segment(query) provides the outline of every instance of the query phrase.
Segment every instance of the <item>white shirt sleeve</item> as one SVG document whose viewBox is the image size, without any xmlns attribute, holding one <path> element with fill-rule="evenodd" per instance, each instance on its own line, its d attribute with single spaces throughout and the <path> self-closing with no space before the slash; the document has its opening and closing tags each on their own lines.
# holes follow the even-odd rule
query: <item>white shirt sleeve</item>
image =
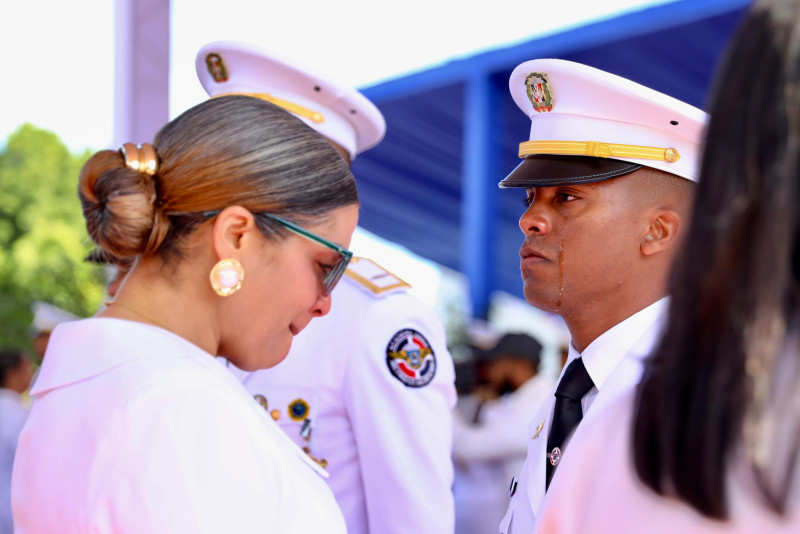
<svg viewBox="0 0 800 534">
<path fill-rule="evenodd" d="M 452 492 L 453 472 L 451 456 L 452 423 L 451 410 L 456 400 L 452 359 L 446 347 L 444 331 L 440 321 L 432 309 L 413 298 L 398 297 L 388 301 L 375 301 L 373 309 L 364 315 L 358 332 L 363 333 L 356 342 L 346 373 L 344 395 L 357 443 L 365 492 L 369 531 L 378 534 L 452 534 L 454 527 L 454 508 Z M 411 329 L 423 335 L 433 349 L 437 366 L 433 379 L 426 385 L 418 387 L 407 386 L 392 373 L 387 362 L 387 348 L 394 335 L 402 329 Z"/>
</svg>

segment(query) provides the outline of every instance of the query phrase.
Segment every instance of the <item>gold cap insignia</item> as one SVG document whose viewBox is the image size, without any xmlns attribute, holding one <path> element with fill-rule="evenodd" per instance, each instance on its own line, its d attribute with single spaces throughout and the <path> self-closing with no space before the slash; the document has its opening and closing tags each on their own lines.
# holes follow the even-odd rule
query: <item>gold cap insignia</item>
<svg viewBox="0 0 800 534">
<path fill-rule="evenodd" d="M 553 98 L 545 74 L 535 72 L 530 74 L 525 78 L 525 83 L 527 95 L 533 106 L 537 112 L 548 112 L 552 110 L 554 106 Z"/>
<path fill-rule="evenodd" d="M 227 81 L 229 77 L 227 71 L 227 69 L 220 55 L 216 53 L 211 53 L 206 55 L 205 61 L 209 72 L 215 81 L 219 83 Z"/>
</svg>

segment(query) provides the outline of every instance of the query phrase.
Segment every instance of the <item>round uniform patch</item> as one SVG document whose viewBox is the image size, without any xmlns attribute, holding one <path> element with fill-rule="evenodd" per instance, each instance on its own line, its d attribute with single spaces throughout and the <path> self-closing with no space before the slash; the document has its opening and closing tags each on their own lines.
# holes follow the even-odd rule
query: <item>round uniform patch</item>
<svg viewBox="0 0 800 534">
<path fill-rule="evenodd" d="M 408 387 L 422 387 L 430 383 L 436 373 L 436 358 L 430 344 L 422 334 L 412 329 L 403 329 L 394 334 L 387 347 L 387 364 L 392 375 Z"/>
</svg>

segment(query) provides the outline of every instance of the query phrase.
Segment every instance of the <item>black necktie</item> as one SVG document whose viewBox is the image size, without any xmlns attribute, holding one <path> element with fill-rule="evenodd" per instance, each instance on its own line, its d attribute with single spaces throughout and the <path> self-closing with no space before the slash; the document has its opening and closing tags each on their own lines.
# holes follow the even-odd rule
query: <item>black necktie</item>
<svg viewBox="0 0 800 534">
<path fill-rule="evenodd" d="M 566 440 L 581 421 L 583 415 L 581 400 L 594 385 L 587 371 L 581 358 L 577 358 L 570 363 L 556 389 L 555 396 L 556 397 L 552 423 L 548 437 L 546 465 L 546 488 L 548 488 L 554 472 L 562 456 Z"/>
</svg>

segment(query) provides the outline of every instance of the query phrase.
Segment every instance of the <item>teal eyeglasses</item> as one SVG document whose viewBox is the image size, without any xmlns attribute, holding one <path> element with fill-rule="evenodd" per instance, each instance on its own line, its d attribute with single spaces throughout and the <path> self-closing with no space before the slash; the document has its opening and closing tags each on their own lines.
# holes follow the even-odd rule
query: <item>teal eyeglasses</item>
<svg viewBox="0 0 800 534">
<path fill-rule="evenodd" d="M 252 212 L 257 217 L 264 217 L 273 221 L 283 226 L 288 230 L 298 235 L 322 245 L 335 251 L 339 254 L 339 259 L 334 266 L 324 272 L 322 279 L 322 292 L 323 296 L 329 296 L 343 275 L 353 255 L 351 251 L 324 238 L 296 224 L 274 215 L 264 212 Z M 209 218 L 219 214 L 219 210 L 202 213 L 204 217 Z"/>
</svg>

